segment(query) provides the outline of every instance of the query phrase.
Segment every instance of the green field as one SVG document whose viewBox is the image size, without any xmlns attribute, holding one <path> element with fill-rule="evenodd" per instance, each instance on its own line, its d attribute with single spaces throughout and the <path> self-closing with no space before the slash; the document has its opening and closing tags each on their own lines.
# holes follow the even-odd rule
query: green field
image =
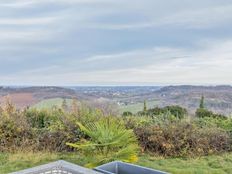
<svg viewBox="0 0 232 174">
<path fill-rule="evenodd" d="M 33 106 L 32 107 L 32 108 L 41 109 L 51 109 L 55 106 L 59 108 L 62 106 L 63 98 L 54 98 L 50 99 L 46 99 L 41 101 Z M 140 103 L 124 105 L 125 106 L 119 106 L 119 110 L 121 114 L 122 113 L 125 111 L 129 111 L 133 113 L 136 113 L 143 110 L 144 103 L 142 102 L 140 102 Z M 148 109 L 153 107 L 157 105 L 158 103 L 158 101 L 154 101 L 154 100 L 152 101 L 147 101 L 147 107 Z M 66 99 L 68 107 L 69 105 L 70 107 L 72 103 L 72 99 Z"/>
<path fill-rule="evenodd" d="M 122 113 L 126 111 L 129 111 L 133 113 L 136 113 L 143 110 L 144 104 L 145 103 L 141 102 L 139 103 L 131 104 L 120 106 L 119 107 L 120 112 Z M 147 101 L 147 106 L 148 110 L 150 108 L 152 108 L 158 104 L 158 101 L 152 100 L 154 101 Z"/>
<path fill-rule="evenodd" d="M 141 155 L 137 164 L 169 172 L 175 174 L 232 174 L 232 153 L 228 153 L 223 155 L 217 156 L 216 155 L 212 156 L 197 158 L 188 158 L 190 159 L 174 158 L 167 159 L 160 157 L 153 157 L 149 155 Z M 28 152 L 20 152 L 12 154 L 0 153 L 0 173 L 3 174 L 24 169 L 54 161 L 62 159 L 79 165 L 84 166 L 88 162 L 95 159 L 91 158 L 86 158 L 76 153 L 67 153 L 63 154 L 59 153 L 37 152 L 38 153 Z"/>
<path fill-rule="evenodd" d="M 60 98 L 51 98 L 53 99 L 49 99 L 43 100 L 40 102 L 34 105 L 32 108 L 41 109 L 53 109 L 51 108 L 55 106 L 60 108 L 62 105 L 62 103 L 64 99 Z M 69 107 L 72 103 L 72 99 L 66 99 L 67 104 Z"/>
</svg>

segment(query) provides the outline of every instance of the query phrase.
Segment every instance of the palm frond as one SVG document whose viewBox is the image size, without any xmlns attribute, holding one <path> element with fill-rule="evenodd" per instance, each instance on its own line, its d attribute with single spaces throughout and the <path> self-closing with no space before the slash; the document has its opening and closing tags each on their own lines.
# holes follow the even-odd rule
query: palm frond
<svg viewBox="0 0 232 174">
<path fill-rule="evenodd" d="M 94 153 L 97 162 L 89 163 L 88 166 L 95 166 L 103 163 L 108 162 L 115 160 L 120 160 L 129 162 L 133 162 L 137 160 L 138 145 L 137 140 L 132 130 L 127 130 L 124 125 L 119 119 L 111 117 L 101 119 L 95 123 L 88 123 L 84 125 L 78 122 L 76 123 L 80 128 L 90 139 L 87 141 L 76 143 L 66 143 L 70 146 L 78 149 L 83 151 L 84 153 L 93 155 Z"/>
</svg>

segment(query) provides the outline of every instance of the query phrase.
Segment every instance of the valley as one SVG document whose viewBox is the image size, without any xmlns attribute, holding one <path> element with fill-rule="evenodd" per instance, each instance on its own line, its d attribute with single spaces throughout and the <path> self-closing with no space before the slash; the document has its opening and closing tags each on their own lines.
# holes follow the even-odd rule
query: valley
<svg viewBox="0 0 232 174">
<path fill-rule="evenodd" d="M 99 105 L 109 103 L 117 107 L 119 112 L 129 111 L 135 113 L 143 108 L 143 102 L 147 101 L 148 108 L 152 108 L 157 106 L 161 107 L 171 105 L 179 105 L 186 108 L 191 116 L 199 105 L 199 101 L 202 95 L 204 95 L 206 107 L 211 110 L 220 114 L 231 115 L 232 111 L 232 86 L 191 86 L 186 85 L 182 86 L 167 86 L 163 87 L 159 86 L 110 86 L 98 86 L 64 87 L 0 87 L 0 102 L 3 106 L 5 100 L 8 98 L 19 108 L 29 107 L 46 108 L 50 108 L 53 106 L 60 106 L 64 98 L 67 99 L 69 105 L 71 103 L 70 99 L 78 99 L 76 100 L 92 103 L 98 103 Z"/>
</svg>

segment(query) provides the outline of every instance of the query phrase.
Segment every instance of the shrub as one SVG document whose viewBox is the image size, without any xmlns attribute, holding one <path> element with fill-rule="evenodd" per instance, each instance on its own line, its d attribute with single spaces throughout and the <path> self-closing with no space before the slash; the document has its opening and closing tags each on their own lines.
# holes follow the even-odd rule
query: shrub
<svg viewBox="0 0 232 174">
<path fill-rule="evenodd" d="M 66 132 L 65 130 L 58 130 L 54 131 L 42 130 L 37 130 L 37 142 L 35 150 L 37 151 L 41 151 L 58 152 L 72 151 L 72 149 L 66 146 L 66 142 L 71 140 L 76 138 L 74 136 L 70 136 L 70 132 Z"/>
<path fill-rule="evenodd" d="M 77 116 L 72 114 L 62 112 L 64 111 L 59 110 L 55 110 L 51 112 L 47 111 L 48 115 L 45 116 L 48 117 L 52 117 L 48 119 L 45 120 L 49 120 L 49 121 L 46 127 L 40 128 L 34 128 L 35 131 L 37 136 L 37 142 L 36 147 L 37 145 L 37 150 L 56 151 L 60 152 L 63 151 L 68 151 L 73 150 L 67 146 L 66 147 L 66 142 L 69 141 L 73 140 L 78 141 L 84 136 L 83 134 L 76 124 Z M 42 112 L 44 113 L 44 111 L 41 111 Z"/>
<path fill-rule="evenodd" d="M 41 129 L 48 128 L 54 125 L 69 114 L 68 112 L 64 112 L 62 109 L 56 108 L 54 108 L 50 110 L 43 109 L 45 110 L 29 109 L 24 110 L 23 115 L 26 117 L 27 121 L 33 129 L 34 128 Z"/>
<path fill-rule="evenodd" d="M 195 114 L 197 118 L 198 117 L 200 118 L 209 117 L 213 117 L 213 112 L 211 111 L 207 111 L 209 110 L 202 108 L 198 108 L 200 109 L 197 109 Z"/>
<path fill-rule="evenodd" d="M 21 148 L 28 147 L 32 147 L 32 144 L 34 144 L 34 137 L 33 132 L 27 121 L 25 117 L 22 113 L 17 111 L 15 109 L 10 112 L 8 111 L 10 110 L 4 110 L 0 115 L 0 151 L 14 151 Z"/>
<path fill-rule="evenodd" d="M 213 112 L 203 108 L 199 108 L 198 110 L 197 108 L 195 115 L 197 116 L 195 117 L 201 118 L 210 117 L 214 118 L 227 119 L 227 117 L 225 115 L 219 114 Z"/>
<path fill-rule="evenodd" d="M 21 150 L 20 148 L 36 151 L 42 150 L 59 152 L 64 151 L 69 151 L 74 149 L 66 145 L 66 142 L 73 141 L 78 141 L 85 136 L 76 123 L 77 120 L 82 123 L 89 122 L 94 122 L 98 120 L 104 116 L 101 111 L 97 109 L 93 109 L 85 106 L 83 106 L 72 112 L 66 112 L 58 108 L 54 108 L 50 110 L 40 110 L 27 108 L 23 110 L 17 110 L 13 104 L 8 100 L 4 108 L 0 108 L 0 151 L 4 151 L 6 152 L 16 150 Z"/>
<path fill-rule="evenodd" d="M 187 115 L 187 110 L 184 108 L 177 105 L 173 105 L 175 106 L 167 106 L 163 108 L 164 112 L 168 112 L 168 111 L 177 118 L 182 119 Z"/>
<path fill-rule="evenodd" d="M 144 115 L 148 115 L 153 117 L 156 116 L 160 115 L 164 115 L 168 113 L 179 119 L 183 119 L 187 114 L 187 110 L 184 108 L 177 105 L 172 105 L 174 106 L 167 106 L 162 108 L 156 107 L 155 108 L 144 111 L 141 111 L 136 114 L 141 116 Z"/>
<path fill-rule="evenodd" d="M 123 122 L 116 118 L 112 117 L 105 117 L 95 123 L 88 123 L 84 125 L 78 123 L 79 126 L 84 133 L 90 138 L 84 139 L 80 142 L 74 143 L 66 143 L 70 146 L 81 150 L 86 156 L 90 155 L 96 157 L 96 162 L 88 164 L 89 167 L 93 167 L 110 161 L 119 160 L 128 162 L 132 162 L 137 160 L 137 154 L 138 146 L 136 138 L 132 130 L 127 130 L 124 125 Z"/>
<path fill-rule="evenodd" d="M 153 122 L 153 118 L 152 118 L 148 116 L 130 116 L 128 117 L 123 117 L 124 123 L 127 129 L 132 129 L 145 126 L 151 125 Z"/>
<path fill-rule="evenodd" d="M 148 114 L 151 115 L 159 115 L 163 114 L 164 111 L 163 108 L 155 107 L 156 108 L 150 109 L 148 110 Z"/>
<path fill-rule="evenodd" d="M 123 112 L 122 116 L 126 117 L 127 116 L 132 116 L 133 115 L 132 112 L 126 111 L 124 112 Z"/>
<path fill-rule="evenodd" d="M 220 117 L 215 117 L 217 118 L 209 117 L 204 117 L 202 118 L 198 118 L 194 119 L 194 123 L 201 127 L 201 128 L 206 127 L 217 127 L 222 129 L 229 133 L 232 138 L 232 119 L 230 118 L 224 119 L 226 118 Z"/>
<path fill-rule="evenodd" d="M 165 124 L 146 127 L 135 129 L 135 132 L 142 148 L 144 150 L 159 154 L 159 155 L 170 156 L 184 156 L 207 155 L 212 153 L 223 152 L 231 150 L 231 140 L 227 132 L 221 129 L 214 127 L 211 128 L 209 127 L 200 128 L 195 124 L 184 121 L 177 123 L 169 123 Z"/>
</svg>

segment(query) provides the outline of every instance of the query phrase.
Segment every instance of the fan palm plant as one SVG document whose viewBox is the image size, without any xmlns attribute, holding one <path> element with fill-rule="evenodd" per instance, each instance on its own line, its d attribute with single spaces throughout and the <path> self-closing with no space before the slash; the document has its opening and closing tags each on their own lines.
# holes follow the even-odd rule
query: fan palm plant
<svg viewBox="0 0 232 174">
<path fill-rule="evenodd" d="M 77 123 L 82 131 L 86 134 L 89 138 L 77 143 L 66 143 L 70 146 L 78 149 L 85 153 L 85 155 L 89 155 L 94 156 L 95 162 L 87 164 L 88 167 L 94 167 L 97 165 L 116 160 L 119 160 L 127 162 L 133 162 L 137 161 L 137 157 L 138 147 L 137 139 L 132 130 L 126 129 L 122 121 L 116 118 L 112 117 L 106 117 L 101 119 L 95 123 L 89 123 L 85 124 Z"/>
</svg>

